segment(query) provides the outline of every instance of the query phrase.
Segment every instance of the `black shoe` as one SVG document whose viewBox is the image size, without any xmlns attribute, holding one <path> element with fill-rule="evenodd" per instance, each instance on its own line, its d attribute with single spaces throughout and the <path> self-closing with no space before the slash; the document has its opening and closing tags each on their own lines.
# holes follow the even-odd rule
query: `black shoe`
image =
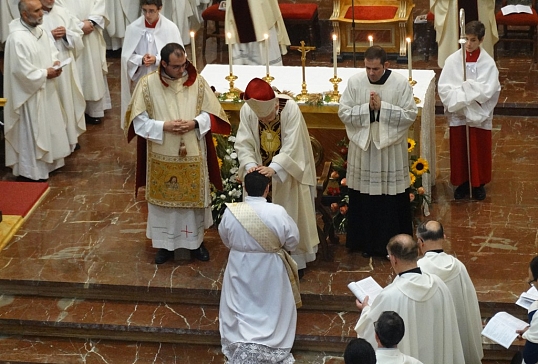
<svg viewBox="0 0 538 364">
<path fill-rule="evenodd" d="M 469 195 L 470 194 L 469 187 L 469 182 L 465 182 L 457 187 L 454 192 L 454 199 L 457 200 L 462 199 Z"/>
<path fill-rule="evenodd" d="M 485 189 L 483 185 L 479 186 L 481 187 L 473 187 L 472 191 L 473 199 L 478 200 L 480 201 L 485 199 L 486 197 L 486 193 Z"/>
<path fill-rule="evenodd" d="M 155 257 L 155 264 L 163 264 L 174 256 L 174 252 L 162 248 L 158 250 Z"/>
<path fill-rule="evenodd" d="M 305 273 L 305 269 L 299 269 L 298 271 L 298 275 L 299 279 L 302 279 L 304 277 Z"/>
<path fill-rule="evenodd" d="M 198 249 L 192 250 L 191 251 L 191 255 L 196 259 L 202 261 L 209 261 L 210 258 L 209 253 L 209 252 L 202 243 Z"/>
<path fill-rule="evenodd" d="M 16 181 L 19 182 L 47 182 L 47 179 L 43 179 L 35 180 L 22 176 L 17 176 Z"/>
<path fill-rule="evenodd" d="M 74 150 L 75 151 L 82 149 L 81 148 L 81 147 L 79 143 L 76 143 Z"/>
<path fill-rule="evenodd" d="M 99 118 L 92 117 L 87 114 L 85 114 L 85 120 L 86 124 L 95 125 L 101 124 L 101 119 Z"/>
</svg>

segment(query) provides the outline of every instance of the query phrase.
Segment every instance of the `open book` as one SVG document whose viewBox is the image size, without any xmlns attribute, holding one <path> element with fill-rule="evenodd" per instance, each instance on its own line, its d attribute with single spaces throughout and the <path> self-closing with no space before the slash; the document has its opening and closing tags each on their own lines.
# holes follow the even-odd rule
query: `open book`
<svg viewBox="0 0 538 364">
<path fill-rule="evenodd" d="M 516 304 L 528 310 L 533 302 L 537 300 L 538 300 L 538 291 L 533 285 L 528 291 L 524 292 L 521 294 L 516 302 Z"/>
<path fill-rule="evenodd" d="M 499 312 L 491 318 L 482 332 L 482 335 L 486 337 L 508 349 L 518 335 L 515 330 L 522 330 L 528 326 L 529 326 L 526 322 L 515 317 L 505 312 Z"/>
<path fill-rule="evenodd" d="M 354 294 L 361 303 L 363 302 L 365 297 L 369 295 L 369 302 L 372 303 L 377 295 L 381 292 L 383 288 L 370 276 L 368 277 L 356 282 L 352 282 L 348 284 L 348 287 Z"/>
<path fill-rule="evenodd" d="M 517 4 L 515 5 L 507 5 L 501 8 L 501 11 L 504 16 L 509 14 L 518 13 L 525 13 L 532 14 L 532 11 L 530 6 L 526 5 Z"/>
</svg>

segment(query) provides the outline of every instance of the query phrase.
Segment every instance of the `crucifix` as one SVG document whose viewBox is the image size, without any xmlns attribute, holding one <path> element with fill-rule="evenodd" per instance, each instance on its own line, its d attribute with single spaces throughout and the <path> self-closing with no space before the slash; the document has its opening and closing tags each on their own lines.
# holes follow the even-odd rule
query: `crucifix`
<svg viewBox="0 0 538 364">
<path fill-rule="evenodd" d="M 299 50 L 302 54 L 301 58 L 302 64 L 302 89 L 301 94 L 297 96 L 297 100 L 305 102 L 309 99 L 307 90 L 306 86 L 305 75 L 306 53 L 307 53 L 312 50 L 316 50 L 316 47 L 306 46 L 304 41 L 300 41 L 301 46 L 290 46 L 291 51 L 292 50 Z"/>
</svg>

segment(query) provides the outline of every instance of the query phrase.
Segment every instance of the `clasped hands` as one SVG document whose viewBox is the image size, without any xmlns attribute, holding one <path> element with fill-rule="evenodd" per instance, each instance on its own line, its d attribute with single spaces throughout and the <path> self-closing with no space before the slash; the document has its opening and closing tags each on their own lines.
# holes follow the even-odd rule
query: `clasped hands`
<svg viewBox="0 0 538 364">
<path fill-rule="evenodd" d="M 374 91 L 371 91 L 370 94 L 370 98 L 369 105 L 370 109 L 377 111 L 380 110 L 381 106 L 381 101 L 380 97 L 378 93 Z"/>
<path fill-rule="evenodd" d="M 59 68 L 57 69 L 53 67 L 49 67 L 48 69 L 47 67 L 47 79 L 52 79 L 58 77 L 62 72 L 62 68 Z M 58 66 L 60 65 L 60 61 L 55 61 L 53 64 L 53 66 Z"/>
<path fill-rule="evenodd" d="M 83 23 L 83 25 L 81 29 L 85 35 L 92 33 L 94 31 L 94 27 L 93 23 L 89 20 L 84 20 Z"/>
<path fill-rule="evenodd" d="M 275 174 L 275 170 L 273 168 L 264 166 L 255 166 L 257 167 L 253 167 L 248 170 L 247 173 L 251 173 L 252 172 L 257 171 L 261 174 L 269 178 L 270 178 Z"/>
<path fill-rule="evenodd" d="M 154 55 L 146 54 L 143 57 L 142 62 L 144 66 L 149 67 L 155 64 L 156 62 L 156 58 Z"/>
<path fill-rule="evenodd" d="M 184 134 L 190 131 L 195 129 L 195 121 L 193 120 L 187 120 L 177 119 L 179 120 L 175 120 L 165 121 L 163 127 L 164 131 L 179 135 Z"/>
<path fill-rule="evenodd" d="M 55 40 L 63 38 L 66 34 L 66 28 L 62 26 L 58 26 L 58 27 L 52 30 L 51 33 L 53 37 Z"/>
</svg>

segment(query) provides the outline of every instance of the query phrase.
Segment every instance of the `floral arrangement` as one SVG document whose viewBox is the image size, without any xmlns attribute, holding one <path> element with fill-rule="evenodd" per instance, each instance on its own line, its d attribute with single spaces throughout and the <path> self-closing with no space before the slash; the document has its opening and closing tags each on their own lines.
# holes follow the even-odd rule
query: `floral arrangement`
<svg viewBox="0 0 538 364">
<path fill-rule="evenodd" d="M 238 179 L 239 162 L 236 152 L 234 148 L 236 131 L 236 126 L 230 136 L 226 136 L 218 134 L 213 135 L 213 142 L 215 146 L 222 178 L 223 182 L 223 191 L 218 191 L 213 185 L 211 190 L 212 208 L 212 213 L 214 222 L 217 227 L 220 222 L 226 207 L 226 203 L 242 201 L 243 188 L 241 183 Z"/>
<path fill-rule="evenodd" d="M 347 213 L 349 202 L 349 197 L 347 193 L 347 183 L 346 179 L 348 146 L 349 142 L 346 137 L 337 143 L 339 150 L 333 154 L 332 164 L 333 170 L 330 177 L 334 183 L 328 185 L 325 194 L 339 200 L 331 202 L 330 208 L 333 213 L 333 223 L 338 233 L 346 233 L 347 219 Z M 417 142 L 408 137 L 409 167 L 410 185 L 407 191 L 409 193 L 411 208 L 413 212 L 425 203 L 431 205 L 431 197 L 426 193 L 422 183 L 422 178 L 425 173 L 429 173 L 428 164 L 427 160 L 412 154 Z"/>
</svg>

